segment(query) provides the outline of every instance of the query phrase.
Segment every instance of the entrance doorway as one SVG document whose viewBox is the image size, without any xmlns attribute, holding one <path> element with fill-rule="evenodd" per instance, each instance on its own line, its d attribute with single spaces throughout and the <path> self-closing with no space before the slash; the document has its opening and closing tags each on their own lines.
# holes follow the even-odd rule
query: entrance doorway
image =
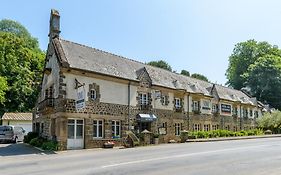
<svg viewBox="0 0 281 175">
<path fill-rule="evenodd" d="M 84 121 L 80 119 L 68 119 L 68 134 L 67 145 L 67 149 L 80 149 L 84 148 Z"/>
<path fill-rule="evenodd" d="M 144 129 L 145 130 L 151 131 L 151 122 L 139 122 L 139 130 L 141 133 Z"/>
</svg>

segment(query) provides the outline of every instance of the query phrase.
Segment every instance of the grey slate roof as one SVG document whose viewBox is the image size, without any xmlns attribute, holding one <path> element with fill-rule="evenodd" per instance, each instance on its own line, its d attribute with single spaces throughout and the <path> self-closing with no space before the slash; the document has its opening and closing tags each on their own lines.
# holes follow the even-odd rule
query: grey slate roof
<svg viewBox="0 0 281 175">
<path fill-rule="evenodd" d="M 219 85 L 215 85 L 215 87 L 217 91 L 219 98 L 222 99 L 231 101 L 235 101 L 240 102 L 245 104 L 249 104 L 256 105 L 256 98 L 252 98 L 247 95 L 241 91 L 226 87 Z"/>
<path fill-rule="evenodd" d="M 145 67 L 151 78 L 153 85 L 157 85 L 174 89 L 184 89 L 189 92 L 196 93 L 201 93 L 205 95 L 211 96 L 210 92 L 205 88 L 212 86 L 212 84 L 204 81 L 181 75 L 162 69 L 148 65 L 143 63 L 119 56 L 106 52 L 79 44 L 64 40 L 59 39 L 60 44 L 62 48 L 63 52 L 70 67 L 73 68 L 90 71 L 112 76 L 131 80 L 138 81 L 136 72 L 141 68 Z"/>
<path fill-rule="evenodd" d="M 136 81 L 140 81 L 136 78 L 138 78 L 137 71 L 145 67 L 152 81 L 152 84 L 169 88 L 176 89 L 183 89 L 191 93 L 197 93 L 202 94 L 208 96 L 212 96 L 211 91 L 213 84 L 208 82 L 189 77 L 175 73 L 159 68 L 144 64 L 140 62 L 116 55 L 110 53 L 86 46 L 72 42 L 61 39 L 54 39 L 55 46 L 60 55 L 59 54 L 60 59 L 63 63 L 71 68 L 79 69 L 98 73 L 121 78 Z M 254 104 L 251 101 L 249 96 L 240 91 L 218 85 L 215 85 L 216 89 L 218 92 L 219 98 L 232 101 L 239 101 L 245 103 Z"/>
</svg>

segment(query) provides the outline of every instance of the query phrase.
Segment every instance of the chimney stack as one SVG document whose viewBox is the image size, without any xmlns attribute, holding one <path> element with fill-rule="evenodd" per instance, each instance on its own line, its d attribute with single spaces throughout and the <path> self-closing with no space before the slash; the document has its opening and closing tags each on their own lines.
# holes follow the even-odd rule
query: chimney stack
<svg viewBox="0 0 281 175">
<path fill-rule="evenodd" d="M 50 41 L 50 43 L 53 38 L 58 38 L 61 31 L 60 30 L 60 16 L 58 11 L 54 9 L 51 10 L 50 20 L 49 35 L 48 34 Z"/>
</svg>

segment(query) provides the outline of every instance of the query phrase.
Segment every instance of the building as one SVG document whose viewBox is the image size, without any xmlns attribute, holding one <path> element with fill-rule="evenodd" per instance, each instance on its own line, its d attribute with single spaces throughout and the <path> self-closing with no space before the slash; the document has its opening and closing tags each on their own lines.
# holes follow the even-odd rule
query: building
<svg viewBox="0 0 281 175">
<path fill-rule="evenodd" d="M 21 126 L 26 132 L 27 133 L 32 131 L 32 113 L 4 113 L 1 120 L 2 120 L 2 125 L 8 125 L 17 126 Z"/>
<path fill-rule="evenodd" d="M 178 140 L 181 130 L 213 130 L 220 129 L 237 130 L 255 128 L 255 119 L 262 114 L 257 100 L 240 91 L 196 79 L 151 66 L 126 58 L 69 41 L 64 40 L 60 38 L 60 15 L 56 10 L 51 11 L 49 40 L 41 91 L 33 120 L 34 129 L 45 137 L 58 140 L 60 149 L 68 149 L 102 147 L 103 143 L 113 139 L 118 145 L 122 137 L 126 136 L 128 130 L 138 133 L 146 129 L 151 132 L 160 134 L 160 142 L 165 143 L 172 139 Z"/>
</svg>

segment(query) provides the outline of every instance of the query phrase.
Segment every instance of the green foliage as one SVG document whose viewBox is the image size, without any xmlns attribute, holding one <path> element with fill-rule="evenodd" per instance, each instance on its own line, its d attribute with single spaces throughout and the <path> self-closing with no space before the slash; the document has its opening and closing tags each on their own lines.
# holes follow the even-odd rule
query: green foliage
<svg viewBox="0 0 281 175">
<path fill-rule="evenodd" d="M 37 147 L 44 149 L 42 150 L 54 151 L 58 150 L 58 143 L 55 141 L 51 141 L 41 137 L 37 137 L 32 139 L 31 139 L 29 143 L 31 145 Z"/>
<path fill-rule="evenodd" d="M 259 127 L 265 130 L 266 130 L 270 129 L 269 130 L 273 131 L 273 133 L 280 133 L 281 127 L 281 112 L 279 111 L 275 111 L 271 113 L 267 113 L 265 114 L 257 120 L 258 124 Z"/>
<path fill-rule="evenodd" d="M 42 149 L 50 151 L 54 151 L 58 150 L 58 143 L 54 141 L 47 141 L 43 142 L 43 143 L 41 147 Z"/>
<path fill-rule="evenodd" d="M 0 75 L 0 104 L 1 104 L 6 100 L 5 97 L 6 92 L 8 89 L 8 87 L 7 82 L 5 77 L 1 77 Z"/>
<path fill-rule="evenodd" d="M 172 67 L 166 62 L 162 60 L 158 60 L 160 61 L 151 61 L 146 64 L 156 67 L 157 67 L 168 70 L 168 71 L 172 71 Z"/>
<path fill-rule="evenodd" d="M 47 141 L 43 138 L 41 137 L 38 137 L 31 139 L 32 140 L 28 143 L 31 145 L 37 147 L 41 147 L 43 143 L 43 142 Z"/>
<path fill-rule="evenodd" d="M 190 72 L 186 70 L 182 70 L 180 74 L 187 76 L 190 76 Z"/>
<path fill-rule="evenodd" d="M 248 77 L 247 75 L 249 66 L 255 62 L 258 58 L 268 55 L 273 55 L 280 56 L 281 54 L 280 50 L 275 46 L 273 46 L 266 42 L 258 42 L 254 40 L 249 40 L 245 42 L 241 42 L 235 45 L 233 52 L 229 58 L 229 65 L 226 74 L 228 80 L 228 84 L 234 88 L 237 89 L 241 89 L 246 81 Z"/>
<path fill-rule="evenodd" d="M 6 20 L 2 20 L 0 23 L 0 76 L 5 77 L 7 82 L 8 88 L 5 94 L 5 102 L 2 104 L 0 104 L 0 115 L 7 111 L 13 111 L 24 112 L 31 111 L 37 98 L 38 94 L 39 87 L 41 80 L 45 54 L 39 49 L 37 40 L 31 37 L 25 28 L 18 23 Z"/>
<path fill-rule="evenodd" d="M 248 69 L 248 73 L 244 75 L 248 77 L 245 84 L 251 89 L 251 94 L 252 94 L 260 100 L 269 102 L 269 104 L 276 108 L 281 109 L 281 105 L 280 101 L 281 97 L 281 57 L 279 56 L 271 55 L 267 55 L 257 59 L 255 63 L 251 64 Z"/>
<path fill-rule="evenodd" d="M 23 142 L 26 143 L 30 143 L 31 140 L 37 137 L 38 137 L 38 133 L 36 132 L 29 132 L 28 134 L 24 136 L 24 138 Z"/>
<path fill-rule="evenodd" d="M 247 130 L 249 131 L 242 130 L 237 132 L 225 130 L 220 130 L 204 131 L 200 131 L 190 132 L 189 134 L 189 138 L 209 138 L 224 137 L 228 137 L 245 136 L 262 135 L 264 134 L 262 130 L 258 129 L 255 129 L 251 130 Z"/>
<path fill-rule="evenodd" d="M 195 73 L 191 75 L 191 77 L 201 80 L 208 82 L 209 81 L 207 77 L 201 74 Z"/>
<path fill-rule="evenodd" d="M 228 80 L 227 84 L 231 86 L 235 89 L 240 89 L 246 87 L 250 90 L 249 93 L 253 96 L 257 97 L 258 101 L 266 102 L 276 108 L 281 109 L 280 96 L 281 98 L 281 82 L 280 78 L 281 72 L 280 68 L 281 62 L 281 50 L 276 46 L 271 45 L 266 42 L 258 42 L 254 40 L 247 40 L 249 41 L 239 43 L 235 45 L 233 52 L 229 58 L 229 65 L 226 74 Z"/>
<path fill-rule="evenodd" d="M 38 48 L 39 47 L 37 39 L 33 38 L 25 27 L 19 23 L 15 21 L 6 19 L 4 19 L 0 21 L 0 31 L 8 33 L 11 33 L 21 38 L 26 38 L 26 42 L 31 46 L 34 48 Z"/>
</svg>

